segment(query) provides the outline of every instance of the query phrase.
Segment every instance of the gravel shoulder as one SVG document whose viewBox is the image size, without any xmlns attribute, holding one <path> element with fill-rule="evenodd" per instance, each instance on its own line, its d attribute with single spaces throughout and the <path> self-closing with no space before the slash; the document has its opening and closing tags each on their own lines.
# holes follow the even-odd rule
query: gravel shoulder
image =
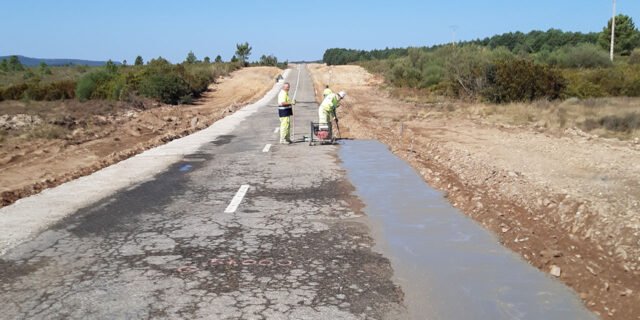
<svg viewBox="0 0 640 320">
<path fill-rule="evenodd" d="M 558 278 L 577 292 L 587 307 L 604 318 L 633 319 L 640 317 L 640 153 L 640 144 L 596 137 L 575 129 L 556 131 L 533 127 L 490 124 L 480 118 L 457 116 L 442 111 L 443 105 L 409 103 L 393 98 L 379 86 L 383 80 L 356 66 L 327 66 L 317 64 L 309 66 L 317 90 L 329 81 L 329 69 L 333 70 L 331 87 L 335 90 L 345 90 L 348 94 L 343 107 L 339 111 L 342 134 L 351 138 L 378 140 L 388 145 L 393 152 L 410 163 L 430 185 L 447 192 L 447 196 L 454 205 L 498 235 L 504 245 L 517 252 L 531 264 L 545 272 L 560 272 Z"/>
</svg>

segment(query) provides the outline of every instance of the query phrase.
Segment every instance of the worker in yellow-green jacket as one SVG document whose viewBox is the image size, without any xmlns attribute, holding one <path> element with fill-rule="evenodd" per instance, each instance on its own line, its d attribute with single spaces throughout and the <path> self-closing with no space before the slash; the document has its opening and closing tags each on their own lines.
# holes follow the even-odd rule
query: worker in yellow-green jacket
<svg viewBox="0 0 640 320">
<path fill-rule="evenodd" d="M 278 96 L 278 110 L 280 122 L 280 144 L 287 144 L 291 143 L 290 130 L 290 119 L 293 114 L 292 106 L 295 105 L 295 100 L 291 101 L 288 93 L 291 85 L 287 82 L 285 82 L 281 91 Z"/>
<path fill-rule="evenodd" d="M 332 115 L 336 122 L 338 121 L 336 114 L 336 109 L 340 101 L 344 98 L 346 94 L 344 91 L 341 91 L 337 93 L 331 93 L 325 97 L 320 105 L 318 110 L 319 120 L 319 124 L 326 124 L 330 122 L 330 116 Z"/>
<path fill-rule="evenodd" d="M 323 99 L 330 94 L 333 93 L 331 89 L 330 89 L 328 85 L 326 85 L 326 87 L 323 91 Z"/>
</svg>

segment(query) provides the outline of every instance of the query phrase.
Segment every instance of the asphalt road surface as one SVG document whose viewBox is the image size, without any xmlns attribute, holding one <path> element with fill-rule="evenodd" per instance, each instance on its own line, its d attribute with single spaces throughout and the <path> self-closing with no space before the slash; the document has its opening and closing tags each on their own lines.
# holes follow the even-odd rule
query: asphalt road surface
<svg viewBox="0 0 640 320">
<path fill-rule="evenodd" d="M 402 291 L 393 282 L 389 260 L 371 250 L 373 242 L 365 225 L 357 220 L 361 206 L 337 161 L 337 146 L 329 145 L 310 147 L 304 142 L 287 145 L 278 145 L 278 121 L 276 103 L 274 99 L 244 121 L 230 134 L 219 137 L 143 184 L 116 193 L 71 215 L 31 240 L 15 247 L 0 258 L 0 317 L 9 319 L 40 318 L 56 319 L 227 318 L 319 319 L 386 318 L 402 312 Z M 288 77 L 294 94 L 297 84 L 296 136 L 308 135 L 309 121 L 318 118 L 313 86 L 305 68 L 299 73 L 294 69 Z M 235 211 L 228 207 L 243 185 L 246 192 Z"/>
<path fill-rule="evenodd" d="M 591 317 L 571 291 L 540 272 L 503 247 L 487 231 L 451 207 L 439 193 L 429 188 L 412 169 L 375 142 L 351 141 L 342 145 L 320 145 L 311 147 L 304 141 L 280 146 L 275 90 L 262 102 L 250 106 L 200 132 L 119 163 L 93 175 L 47 191 L 0 210 L 0 319 L 301 319 L 583 319 Z M 309 120 L 318 121 L 313 85 L 306 69 L 302 67 L 287 74 L 296 98 L 295 137 L 298 141 L 309 135 Z M 59 220 L 53 224 L 38 224 L 39 219 Z M 105 190 L 119 190 L 106 196 L 95 195 Z"/>
</svg>

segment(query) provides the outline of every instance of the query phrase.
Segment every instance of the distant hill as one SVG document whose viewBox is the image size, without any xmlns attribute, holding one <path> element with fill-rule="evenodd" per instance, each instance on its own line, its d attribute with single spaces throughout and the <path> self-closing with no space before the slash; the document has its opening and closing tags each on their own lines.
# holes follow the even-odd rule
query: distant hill
<svg viewBox="0 0 640 320">
<path fill-rule="evenodd" d="M 98 61 L 75 59 L 54 59 L 34 58 L 18 55 L 18 58 L 21 63 L 26 66 L 38 66 L 41 62 L 45 62 L 48 66 L 55 66 L 64 65 L 70 63 L 74 65 L 78 65 L 99 66 L 105 65 L 107 61 Z M 0 56 L 0 60 L 4 59 L 8 60 L 10 56 Z M 114 61 L 115 65 L 119 65 L 122 63 Z"/>
</svg>

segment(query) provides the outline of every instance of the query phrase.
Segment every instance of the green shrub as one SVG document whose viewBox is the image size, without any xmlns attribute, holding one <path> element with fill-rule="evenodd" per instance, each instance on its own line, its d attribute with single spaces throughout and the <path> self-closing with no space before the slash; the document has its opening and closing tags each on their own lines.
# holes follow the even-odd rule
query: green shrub
<svg viewBox="0 0 640 320">
<path fill-rule="evenodd" d="M 188 83 L 178 75 L 173 73 L 157 73 L 143 79 L 141 83 L 139 92 L 145 96 L 157 99 L 165 103 L 172 104 L 177 104 L 180 100 L 182 98 L 191 94 L 192 93 Z"/>
<path fill-rule="evenodd" d="M 444 79 L 446 71 L 442 65 L 437 64 L 427 64 L 423 66 L 422 73 L 422 87 L 430 87 L 439 83 Z"/>
<path fill-rule="evenodd" d="M 402 87 L 406 87 L 417 88 L 422 81 L 422 77 L 419 71 L 411 66 L 405 61 L 397 64 L 391 69 L 391 83 L 396 86 Z"/>
<path fill-rule="evenodd" d="M 612 66 L 607 52 L 597 45 L 589 43 L 583 43 L 575 46 L 565 46 L 558 50 L 551 52 L 547 52 L 543 51 L 535 55 L 536 62 L 543 64 L 548 64 L 565 68 L 586 68 L 605 67 Z"/>
<path fill-rule="evenodd" d="M 486 72 L 489 58 L 487 49 L 475 46 L 465 46 L 463 47 L 454 47 L 442 48 L 442 53 L 446 56 L 444 65 L 449 82 L 455 85 L 455 95 L 460 96 L 476 97 L 484 91 L 486 82 Z"/>
<path fill-rule="evenodd" d="M 566 69 L 562 72 L 568 80 L 567 95 L 582 98 L 613 96 L 640 96 L 640 65 L 633 65 L 629 66 L 621 65 L 617 65 L 609 68 L 600 68 L 579 70 L 575 69 Z"/>
<path fill-rule="evenodd" d="M 624 91 L 624 94 L 627 96 L 636 97 L 640 96 L 640 71 L 636 71 L 633 79 L 628 81 Z"/>
<path fill-rule="evenodd" d="M 75 94 L 76 82 L 71 80 L 62 80 L 64 81 L 59 81 L 45 84 L 45 94 L 42 98 L 42 100 L 49 100 L 47 101 L 66 99 L 71 99 L 75 98 Z"/>
<path fill-rule="evenodd" d="M 95 99 L 106 98 L 103 85 L 113 78 L 114 75 L 110 73 L 103 69 L 101 69 L 90 73 L 83 77 L 78 80 L 75 93 L 76 98 L 83 101 L 90 99 Z M 103 90 L 98 91 L 97 88 L 101 88 Z"/>
<path fill-rule="evenodd" d="M 584 43 L 576 46 L 567 48 L 567 56 L 568 60 L 564 67 L 583 68 L 605 67 L 611 65 L 608 53 L 596 44 Z"/>
<path fill-rule="evenodd" d="M 193 96 L 199 96 L 200 94 L 208 89 L 209 84 L 213 82 L 213 80 L 210 75 L 202 71 L 192 75 L 190 74 L 185 75 L 184 79 L 185 79 L 191 89 Z"/>
<path fill-rule="evenodd" d="M 594 83 L 589 81 L 585 78 L 578 72 L 573 72 L 569 74 L 567 83 L 566 95 L 570 97 L 575 97 L 583 99 L 588 98 L 604 97 L 608 95 L 600 86 Z"/>
<path fill-rule="evenodd" d="M 631 65 L 640 65 L 640 48 L 635 48 L 631 53 L 629 57 L 628 63 Z"/>
<path fill-rule="evenodd" d="M 28 83 L 24 83 L 8 87 L 2 90 L 2 100 L 17 100 L 26 99 L 42 101 L 43 100 L 50 100 L 48 101 L 74 98 L 75 94 L 76 82 L 71 80 L 63 80 L 49 83 L 42 83 L 38 81 L 33 81 Z"/>
<path fill-rule="evenodd" d="M 0 70 L 5 72 L 9 71 L 9 67 L 8 62 L 6 58 L 3 58 L 0 62 Z"/>
<path fill-rule="evenodd" d="M 368 61 L 363 61 L 359 63 L 358 64 L 362 66 L 364 68 L 369 72 L 373 74 L 379 74 L 384 75 L 389 69 L 389 64 L 388 60 L 370 60 Z"/>
<path fill-rule="evenodd" d="M 44 62 L 42 62 L 39 64 L 38 71 L 40 74 L 48 74 L 48 75 L 52 74 L 52 72 L 49 68 L 47 64 Z"/>
<path fill-rule="evenodd" d="M 24 67 L 19 60 L 19 58 L 15 55 L 11 55 L 8 61 L 8 70 L 11 71 L 23 71 L 24 69 Z"/>
<path fill-rule="evenodd" d="M 559 98 L 563 93 L 566 87 L 566 81 L 558 69 L 548 66 L 537 65 L 531 60 L 517 59 L 509 61 L 496 61 L 494 67 L 487 68 L 487 79 L 489 89 L 485 91 L 485 98 L 493 102 L 500 103 L 523 101 L 531 101 L 539 99 L 545 99 L 550 100 Z"/>
<path fill-rule="evenodd" d="M 601 68 L 590 70 L 584 73 L 585 78 L 589 81 L 596 84 L 602 88 L 608 95 L 615 96 L 621 96 L 625 90 L 626 82 L 625 78 L 626 78 L 624 70 L 618 67 L 614 68 Z"/>
<path fill-rule="evenodd" d="M 511 60 L 516 58 L 516 57 L 508 48 L 504 46 L 499 46 L 501 47 L 497 47 L 489 52 L 490 59 L 493 61 L 498 60 Z"/>
<path fill-rule="evenodd" d="M 23 98 L 24 94 L 24 92 L 28 89 L 28 85 L 26 83 L 22 83 L 16 85 L 10 86 L 4 89 L 3 92 L 3 99 L 6 100 L 19 100 Z"/>
</svg>

